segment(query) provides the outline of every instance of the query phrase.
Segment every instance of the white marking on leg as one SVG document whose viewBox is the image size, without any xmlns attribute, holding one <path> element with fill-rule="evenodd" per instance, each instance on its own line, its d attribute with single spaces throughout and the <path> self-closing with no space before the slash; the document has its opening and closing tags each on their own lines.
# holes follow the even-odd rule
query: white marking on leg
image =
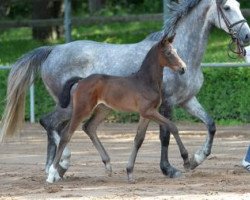
<svg viewBox="0 0 250 200">
<path fill-rule="evenodd" d="M 61 159 L 59 163 L 60 166 L 64 169 L 68 169 L 70 165 L 70 160 L 71 152 L 67 146 L 64 149 L 63 153 L 62 154 Z M 55 140 L 57 146 L 57 148 L 60 142 L 60 137 L 56 131 L 53 131 L 53 136 Z"/>
<path fill-rule="evenodd" d="M 70 165 L 70 159 L 71 153 L 70 151 L 66 146 L 64 150 L 60 161 L 59 164 L 63 169 L 68 169 Z"/>
<path fill-rule="evenodd" d="M 199 153 L 195 153 L 194 157 L 196 162 L 197 162 L 198 166 L 199 165 L 206 159 L 206 155 L 202 152 L 197 152 Z"/>
<path fill-rule="evenodd" d="M 58 146 L 60 142 L 60 137 L 56 131 L 53 131 L 53 136 L 55 140 L 56 145 Z"/>
<path fill-rule="evenodd" d="M 61 159 L 70 159 L 71 153 L 71 152 L 67 146 L 64 148 L 64 149 Z"/>
<path fill-rule="evenodd" d="M 62 168 L 67 170 L 69 168 L 70 164 L 70 159 L 65 159 L 61 160 L 59 164 Z"/>
<path fill-rule="evenodd" d="M 50 183 L 51 183 L 55 182 L 61 179 L 61 177 L 60 177 L 58 172 L 56 168 L 55 169 L 53 165 L 51 165 L 51 168 L 50 166 L 48 177 L 46 181 Z"/>
</svg>

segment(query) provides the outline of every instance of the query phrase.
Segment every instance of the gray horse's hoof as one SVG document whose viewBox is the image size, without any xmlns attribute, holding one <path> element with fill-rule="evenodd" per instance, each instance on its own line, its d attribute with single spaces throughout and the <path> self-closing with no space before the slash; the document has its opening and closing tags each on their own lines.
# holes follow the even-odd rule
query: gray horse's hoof
<svg viewBox="0 0 250 200">
<path fill-rule="evenodd" d="M 188 168 L 192 170 L 195 169 L 199 164 L 196 160 L 194 156 L 192 156 L 192 158 L 190 160 L 190 168 Z"/>
<path fill-rule="evenodd" d="M 59 181 L 61 178 L 59 174 L 57 169 L 55 168 L 54 167 L 52 164 L 49 170 L 48 176 L 46 181 L 49 183 L 53 183 Z"/>
<path fill-rule="evenodd" d="M 164 175 L 169 177 L 170 178 L 178 178 L 182 176 L 182 172 L 178 170 L 170 165 L 166 166 L 166 167 L 161 165 L 161 168 L 162 172 Z"/>
</svg>

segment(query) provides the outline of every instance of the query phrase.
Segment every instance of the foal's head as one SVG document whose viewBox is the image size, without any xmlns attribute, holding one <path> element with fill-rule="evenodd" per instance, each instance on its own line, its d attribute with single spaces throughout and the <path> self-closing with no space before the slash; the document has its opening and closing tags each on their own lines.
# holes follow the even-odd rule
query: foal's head
<svg viewBox="0 0 250 200">
<path fill-rule="evenodd" d="M 163 38 L 159 43 L 158 45 L 159 49 L 159 60 L 160 66 L 164 67 L 168 67 L 175 71 L 177 71 L 181 74 L 184 74 L 186 69 L 186 65 L 182 59 L 179 56 L 173 46 L 172 43 L 175 35 L 174 35 L 170 37 L 163 37 Z"/>
</svg>

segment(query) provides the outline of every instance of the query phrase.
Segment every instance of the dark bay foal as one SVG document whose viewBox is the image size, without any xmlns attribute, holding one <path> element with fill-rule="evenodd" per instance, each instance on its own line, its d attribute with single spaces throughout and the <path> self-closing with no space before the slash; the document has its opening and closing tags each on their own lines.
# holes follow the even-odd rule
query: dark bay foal
<svg viewBox="0 0 250 200">
<path fill-rule="evenodd" d="M 95 108 L 100 104 L 104 104 L 109 107 L 120 111 L 133 112 L 138 112 L 140 115 L 140 119 L 136 135 L 134 141 L 134 146 L 127 165 L 127 172 L 129 182 L 134 182 L 133 173 L 134 163 L 139 149 L 145 137 L 146 130 L 151 119 L 162 125 L 166 126 L 174 136 L 179 147 L 182 155 L 186 155 L 184 162 L 189 162 L 188 159 L 187 152 L 179 136 L 177 127 L 172 122 L 161 115 L 157 109 L 161 102 L 161 94 L 163 74 L 163 70 L 165 66 L 169 66 L 172 70 L 184 73 L 186 66 L 176 52 L 171 43 L 172 43 L 174 36 L 169 38 L 165 37 L 159 42 L 153 46 L 147 54 L 138 72 L 126 77 L 121 77 L 98 74 L 94 74 L 86 78 L 75 77 L 68 80 L 64 86 L 64 89 L 61 95 L 60 101 L 61 107 L 66 108 L 72 101 L 72 116 L 69 124 L 62 132 L 61 138 L 55 158 L 49 170 L 47 181 L 51 183 L 60 179 L 61 178 L 58 172 L 58 167 L 63 167 L 59 163 L 64 150 L 74 132 L 82 121 L 91 115 Z M 95 146 L 100 154 L 107 170 L 111 173 L 110 159 L 98 138 L 95 131 L 86 131 Z M 78 83 L 72 93 L 72 98 L 71 95 L 71 88 L 76 83 Z"/>
</svg>

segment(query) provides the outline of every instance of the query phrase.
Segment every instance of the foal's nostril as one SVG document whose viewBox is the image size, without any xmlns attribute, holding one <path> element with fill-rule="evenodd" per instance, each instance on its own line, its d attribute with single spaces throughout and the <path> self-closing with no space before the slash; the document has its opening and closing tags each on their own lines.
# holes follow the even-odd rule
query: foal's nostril
<svg viewBox="0 0 250 200">
<path fill-rule="evenodd" d="M 181 73 L 181 75 L 185 73 L 185 68 L 181 68 L 179 72 L 180 75 Z"/>
</svg>

